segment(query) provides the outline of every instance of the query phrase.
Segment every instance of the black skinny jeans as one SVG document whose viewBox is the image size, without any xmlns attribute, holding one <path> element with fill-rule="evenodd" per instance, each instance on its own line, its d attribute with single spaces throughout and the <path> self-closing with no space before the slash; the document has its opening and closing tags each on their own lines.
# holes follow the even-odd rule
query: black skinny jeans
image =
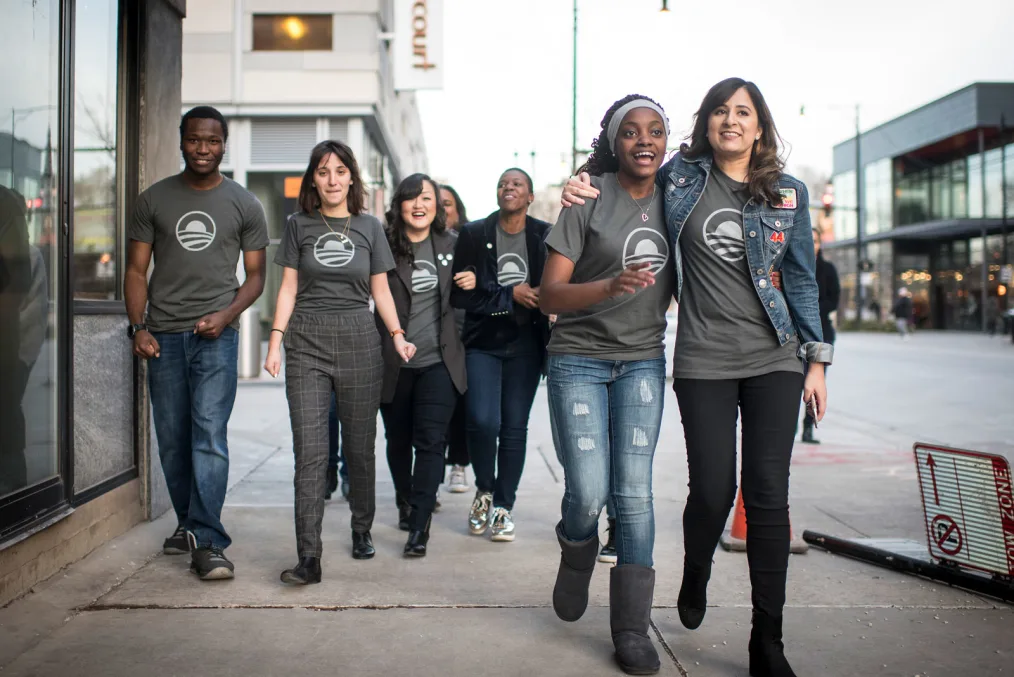
<svg viewBox="0 0 1014 677">
<path fill-rule="evenodd" d="M 685 433 L 689 470 L 689 495 L 683 521 L 686 556 L 691 566 L 708 569 L 736 496 L 736 440 L 737 414 L 742 417 L 742 489 L 747 522 L 747 551 L 754 608 L 772 616 L 780 616 L 784 605 L 790 538 L 788 503 L 789 467 L 803 381 L 802 374 L 781 371 L 750 378 L 719 380 L 673 379 Z"/>
<path fill-rule="evenodd" d="M 406 500 L 412 507 L 410 529 L 425 530 L 435 505 L 437 491 L 444 474 L 444 455 L 448 425 L 455 408 L 458 395 L 445 365 L 441 362 L 431 366 L 420 368 L 401 367 L 393 400 L 380 406 L 387 440 L 387 458 L 399 503 Z M 413 465 L 413 447 L 415 451 Z"/>
</svg>

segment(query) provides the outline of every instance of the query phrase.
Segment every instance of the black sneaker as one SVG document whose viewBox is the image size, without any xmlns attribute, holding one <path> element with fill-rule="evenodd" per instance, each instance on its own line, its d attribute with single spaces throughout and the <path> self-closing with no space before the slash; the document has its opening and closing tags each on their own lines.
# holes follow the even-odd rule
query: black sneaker
<svg viewBox="0 0 1014 677">
<path fill-rule="evenodd" d="M 234 578 L 234 565 L 226 558 L 222 549 L 214 546 L 195 548 L 192 553 L 192 560 L 190 570 L 202 580 L 224 580 Z"/>
<path fill-rule="evenodd" d="M 190 552 L 190 543 L 188 537 L 188 533 L 183 525 L 178 525 L 173 534 L 164 541 L 163 546 L 163 552 L 167 555 L 176 555 L 185 554 Z"/>
<path fill-rule="evenodd" d="M 329 467 L 326 473 L 326 483 L 325 500 L 330 500 L 337 489 L 339 484 L 338 477 L 338 469 Z"/>
<path fill-rule="evenodd" d="M 618 558 L 615 541 L 615 534 L 616 528 L 615 523 L 615 519 L 608 519 L 607 535 L 607 542 L 601 549 L 597 558 L 599 562 L 616 564 Z"/>
</svg>

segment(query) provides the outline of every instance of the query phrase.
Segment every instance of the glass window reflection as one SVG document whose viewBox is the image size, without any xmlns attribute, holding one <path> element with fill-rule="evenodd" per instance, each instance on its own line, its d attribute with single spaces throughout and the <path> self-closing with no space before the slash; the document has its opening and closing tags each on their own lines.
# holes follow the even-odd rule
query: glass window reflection
<svg viewBox="0 0 1014 677">
<path fill-rule="evenodd" d="M 5 57 L 0 65 L 0 498 L 54 476 L 58 471 L 56 423 L 56 350 L 54 320 L 58 252 L 54 231 L 58 219 L 57 170 L 59 27 L 59 0 L 38 0 L 34 2 L 5 3 L 0 30 L 0 44 L 4 45 Z"/>
<path fill-rule="evenodd" d="M 117 56 L 118 0 L 91 0 L 77 3 L 75 21 L 74 220 L 74 293 L 77 298 L 116 299 L 119 286 L 118 259 L 116 251 L 117 203 L 116 177 L 117 141 Z"/>
</svg>

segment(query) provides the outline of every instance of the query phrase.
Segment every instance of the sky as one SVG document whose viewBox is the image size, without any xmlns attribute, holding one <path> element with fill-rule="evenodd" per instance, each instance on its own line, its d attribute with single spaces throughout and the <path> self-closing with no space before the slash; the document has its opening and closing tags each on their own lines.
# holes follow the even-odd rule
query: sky
<svg viewBox="0 0 1014 677">
<path fill-rule="evenodd" d="M 787 149 L 789 172 L 830 174 L 832 146 L 854 134 L 854 105 L 860 105 L 860 126 L 863 131 L 977 81 L 1014 81 L 1014 53 L 1011 49 L 1014 5 L 1010 0 L 911 0 L 743 1 L 669 0 L 670 13 L 660 14 L 661 0 L 578 0 L 578 147 L 587 148 L 599 132 L 602 116 L 614 101 L 632 92 L 647 95 L 663 104 L 672 125 L 671 147 L 690 130 L 693 114 L 710 86 L 731 75 L 754 81 L 765 96 Z M 444 0 L 444 89 L 417 93 L 432 176 L 457 188 L 473 220 L 496 209 L 495 188 L 500 172 L 515 164 L 533 173 L 537 190 L 568 176 L 570 166 L 573 16 L 571 0 Z"/>
</svg>

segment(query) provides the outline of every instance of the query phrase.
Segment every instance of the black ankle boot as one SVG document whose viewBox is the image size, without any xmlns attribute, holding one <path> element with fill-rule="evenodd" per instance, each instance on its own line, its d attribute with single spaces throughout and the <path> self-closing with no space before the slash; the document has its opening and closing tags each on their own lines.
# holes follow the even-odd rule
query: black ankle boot
<svg viewBox="0 0 1014 677">
<path fill-rule="evenodd" d="M 808 418 L 804 420 L 803 431 L 801 441 L 808 444 L 820 444 L 819 440 L 815 438 L 813 421 Z"/>
<path fill-rule="evenodd" d="M 321 566 L 319 557 L 301 557 L 296 567 L 283 571 L 280 577 L 282 582 L 299 585 L 315 584 L 321 582 Z"/>
<path fill-rule="evenodd" d="M 403 531 L 410 531 L 410 520 L 412 509 L 411 505 L 408 500 L 399 495 L 395 497 L 398 508 L 399 518 L 398 528 Z"/>
<path fill-rule="evenodd" d="M 587 607 L 589 585 L 594 569 L 599 547 L 599 542 L 597 533 L 584 541 L 578 542 L 571 541 L 565 538 L 561 521 L 555 529 L 561 548 L 561 557 L 556 581 L 553 593 L 553 606 L 558 617 L 565 621 L 572 622 L 580 619 Z"/>
<path fill-rule="evenodd" d="M 659 656 L 649 636 L 651 610 L 655 577 L 653 568 L 638 565 L 618 565 L 610 570 L 610 622 L 616 662 L 626 674 L 640 675 L 655 674 L 660 670 Z"/>
<path fill-rule="evenodd" d="M 685 557 L 682 582 L 677 602 L 678 614 L 683 625 L 689 629 L 697 629 L 701 624 L 705 616 L 707 608 L 707 588 L 711 572 L 711 562 L 705 567 L 698 567 L 690 564 Z"/>
<path fill-rule="evenodd" d="M 352 555 L 354 559 L 371 559 L 375 554 L 375 550 L 372 541 L 371 535 L 369 531 L 362 533 L 352 532 L 352 539 L 353 544 L 352 549 Z"/>
<path fill-rule="evenodd" d="M 334 468 L 328 467 L 326 473 L 326 481 L 325 500 L 330 500 L 337 489 L 339 485 L 338 476 L 338 471 L 337 467 Z"/>
<path fill-rule="evenodd" d="M 421 530 L 415 529 L 410 530 L 407 541 L 404 547 L 403 555 L 407 557 L 424 557 L 427 552 L 427 546 L 430 533 L 430 527 L 431 519 L 427 520 L 425 529 Z"/>
<path fill-rule="evenodd" d="M 797 677 L 788 663 L 784 655 L 784 646 L 782 640 L 782 616 L 774 617 L 754 609 L 752 620 L 752 629 L 749 645 L 749 670 L 751 677 Z"/>
</svg>

